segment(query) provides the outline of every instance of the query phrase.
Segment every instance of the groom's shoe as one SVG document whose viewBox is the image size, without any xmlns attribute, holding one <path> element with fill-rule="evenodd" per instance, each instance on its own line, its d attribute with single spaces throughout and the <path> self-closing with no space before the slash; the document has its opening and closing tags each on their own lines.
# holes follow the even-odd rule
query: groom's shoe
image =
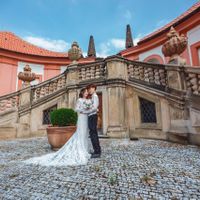
<svg viewBox="0 0 200 200">
<path fill-rule="evenodd" d="M 91 158 L 100 158 L 101 154 L 97 154 L 95 153 L 91 155 Z"/>
</svg>

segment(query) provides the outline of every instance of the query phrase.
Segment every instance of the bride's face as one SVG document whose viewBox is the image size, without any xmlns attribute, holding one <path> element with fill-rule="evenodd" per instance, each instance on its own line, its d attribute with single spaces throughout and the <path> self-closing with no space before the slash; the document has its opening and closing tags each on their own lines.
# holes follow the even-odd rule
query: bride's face
<svg viewBox="0 0 200 200">
<path fill-rule="evenodd" d="M 83 92 L 83 97 L 86 98 L 87 98 L 88 94 L 88 90 L 85 90 L 84 94 Z"/>
</svg>

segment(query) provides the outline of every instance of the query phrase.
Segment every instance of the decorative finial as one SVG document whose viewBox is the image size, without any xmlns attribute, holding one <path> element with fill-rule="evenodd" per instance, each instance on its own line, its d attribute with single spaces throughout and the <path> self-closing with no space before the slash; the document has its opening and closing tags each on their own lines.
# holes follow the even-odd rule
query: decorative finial
<svg viewBox="0 0 200 200">
<path fill-rule="evenodd" d="M 187 37 L 182 34 L 180 36 L 178 33 L 173 27 L 171 27 L 169 33 L 167 35 L 168 40 L 166 41 L 162 47 L 162 53 L 163 53 L 165 57 L 170 57 L 169 63 L 180 64 L 186 64 L 186 63 L 185 59 L 181 58 L 180 54 L 184 52 L 187 47 Z"/>
<path fill-rule="evenodd" d="M 126 49 L 134 46 L 132 37 L 131 28 L 129 24 L 128 24 L 126 28 L 126 42 L 125 47 Z"/>
<path fill-rule="evenodd" d="M 94 39 L 92 35 L 91 35 L 89 40 L 88 51 L 87 56 L 90 57 L 96 57 L 96 52 L 95 48 Z"/>
<path fill-rule="evenodd" d="M 82 54 L 82 51 L 79 47 L 78 43 L 74 41 L 71 46 L 71 47 L 68 51 L 68 55 L 70 60 L 74 63 L 76 63 L 77 60 L 81 58 Z"/>
<path fill-rule="evenodd" d="M 26 87 L 30 86 L 30 82 L 36 79 L 36 74 L 31 72 L 31 68 L 27 63 L 23 69 L 25 70 L 23 72 L 19 72 L 18 77 L 18 78 L 24 82 L 23 84 L 23 88 Z"/>
</svg>

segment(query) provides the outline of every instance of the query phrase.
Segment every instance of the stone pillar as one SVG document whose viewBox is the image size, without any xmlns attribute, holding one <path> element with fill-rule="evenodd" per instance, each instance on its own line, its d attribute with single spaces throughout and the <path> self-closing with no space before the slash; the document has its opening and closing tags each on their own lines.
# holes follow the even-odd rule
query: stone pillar
<svg viewBox="0 0 200 200">
<path fill-rule="evenodd" d="M 167 73 L 167 77 L 168 87 L 172 89 L 174 89 L 180 91 L 184 91 L 186 87 L 185 85 L 184 74 L 183 67 L 181 66 L 166 66 Z"/>
<path fill-rule="evenodd" d="M 169 101 L 169 112 L 170 122 L 168 134 L 168 140 L 176 142 L 185 143 L 189 142 L 188 141 L 188 133 L 189 131 L 187 126 L 189 117 L 188 110 L 188 109 L 184 103 L 185 99 L 184 98 L 186 91 L 185 79 L 184 74 L 183 66 L 168 66 L 166 67 L 167 71 L 167 75 L 169 91 L 171 94 L 177 100 L 175 101 Z"/>
<path fill-rule="evenodd" d="M 111 137 L 122 138 L 128 137 L 128 134 L 126 122 L 125 117 L 126 119 L 125 112 L 125 81 L 127 78 L 127 65 L 124 61 L 124 60 L 116 58 L 111 58 L 107 60 L 107 69 L 108 75 L 107 79 L 108 83 L 107 89 L 108 109 L 108 124 L 107 135 Z"/>
<path fill-rule="evenodd" d="M 77 98 L 77 92 L 76 88 L 79 80 L 78 79 L 78 73 L 77 64 L 71 64 L 73 65 L 69 65 L 67 69 L 68 70 L 67 75 L 66 84 L 68 88 L 68 108 L 74 108 L 75 106 L 75 105 Z"/>
<path fill-rule="evenodd" d="M 172 27 L 171 28 L 168 34 L 167 35 L 167 41 L 163 44 L 162 49 L 162 53 L 163 53 L 165 57 L 169 57 L 169 64 L 173 64 L 174 65 L 169 65 L 165 68 L 167 69 L 168 87 L 170 88 L 183 91 L 185 87 L 183 82 L 185 78 L 184 75 L 183 68 L 186 63 L 184 59 L 181 57 L 181 53 L 183 53 L 187 47 L 187 37 L 186 37 L 182 34 L 183 35 L 179 35 L 177 31 Z"/>
<path fill-rule="evenodd" d="M 17 137 L 29 137 L 31 135 L 30 126 L 30 112 L 29 108 L 31 107 L 31 87 L 26 87 L 20 91 L 19 100 L 19 121 L 17 129 Z M 20 113 L 23 111 L 23 114 Z M 27 109 L 27 113 L 26 111 Z"/>
<path fill-rule="evenodd" d="M 72 85 L 72 87 L 76 85 L 78 82 L 78 73 L 77 64 L 72 64 L 68 66 L 67 69 L 67 74 L 66 85 L 71 87 Z"/>
<path fill-rule="evenodd" d="M 126 80 L 128 79 L 127 64 L 126 62 L 125 64 L 125 61 L 121 59 L 116 57 L 117 58 L 113 57 L 115 58 L 108 58 L 107 61 L 107 69 L 108 77 L 106 78 L 111 79 L 119 79 Z"/>
</svg>

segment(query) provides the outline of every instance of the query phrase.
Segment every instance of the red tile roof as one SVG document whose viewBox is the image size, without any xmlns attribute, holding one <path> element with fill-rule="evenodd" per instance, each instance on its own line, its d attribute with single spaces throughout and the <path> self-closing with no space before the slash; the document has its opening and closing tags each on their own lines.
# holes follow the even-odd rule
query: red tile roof
<svg viewBox="0 0 200 200">
<path fill-rule="evenodd" d="M 150 34 L 141 39 L 138 43 L 139 44 L 144 42 L 156 36 L 162 32 L 167 30 L 170 29 L 171 26 L 175 26 L 180 22 L 196 11 L 200 10 L 200 1 L 199 1 L 191 7 L 185 12 L 183 14 L 176 18 L 172 21 L 161 28 Z"/>
<path fill-rule="evenodd" d="M 25 41 L 19 37 L 14 34 L 10 32 L 0 32 L 0 49 L 5 49 L 10 51 L 22 53 L 30 55 L 44 56 L 47 57 L 68 57 L 68 55 L 67 53 L 63 53 L 50 51 L 34 45 L 30 43 Z"/>
</svg>

